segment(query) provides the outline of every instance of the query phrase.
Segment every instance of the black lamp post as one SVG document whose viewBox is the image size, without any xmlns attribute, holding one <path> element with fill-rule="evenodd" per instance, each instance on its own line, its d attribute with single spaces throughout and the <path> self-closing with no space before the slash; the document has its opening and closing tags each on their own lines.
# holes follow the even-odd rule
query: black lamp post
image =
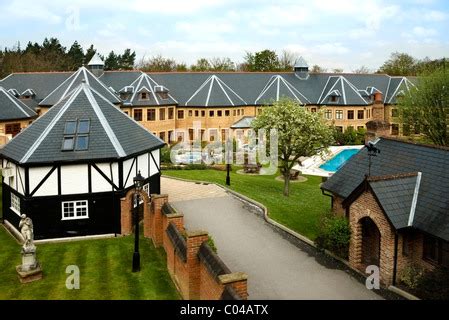
<svg viewBox="0 0 449 320">
<path fill-rule="evenodd" d="M 140 264 L 139 241 L 139 207 L 140 197 L 139 193 L 141 192 L 143 185 L 144 179 L 139 171 L 136 177 L 133 179 L 136 192 L 135 193 L 135 202 L 134 213 L 135 235 L 135 244 L 133 257 L 133 261 L 132 272 L 140 272 Z"/>
<path fill-rule="evenodd" d="M 232 151 L 231 149 L 233 146 L 231 141 L 228 137 L 226 144 L 227 142 L 226 153 L 226 166 L 227 170 L 226 183 L 227 186 L 230 186 L 230 176 L 232 157 L 231 157 L 233 149 Z"/>
</svg>

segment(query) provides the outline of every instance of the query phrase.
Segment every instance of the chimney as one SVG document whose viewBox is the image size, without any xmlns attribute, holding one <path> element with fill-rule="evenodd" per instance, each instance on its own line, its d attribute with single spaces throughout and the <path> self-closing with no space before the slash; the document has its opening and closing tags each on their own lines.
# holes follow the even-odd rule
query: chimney
<svg viewBox="0 0 449 320">
<path fill-rule="evenodd" d="M 296 62 L 294 68 L 295 76 L 302 80 L 307 80 L 309 77 L 309 67 L 307 63 L 303 58 L 304 57 L 300 57 Z"/>
</svg>

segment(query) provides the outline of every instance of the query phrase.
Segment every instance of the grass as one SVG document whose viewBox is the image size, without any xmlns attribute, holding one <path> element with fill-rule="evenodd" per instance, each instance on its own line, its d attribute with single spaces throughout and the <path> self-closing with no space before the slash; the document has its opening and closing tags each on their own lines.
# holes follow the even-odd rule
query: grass
<svg viewBox="0 0 449 320">
<path fill-rule="evenodd" d="M 283 196 L 283 181 L 279 181 L 275 180 L 276 175 L 268 176 L 254 176 L 237 174 L 235 171 L 241 168 L 233 168 L 231 175 L 231 189 L 259 202 L 265 205 L 268 209 L 270 217 L 274 220 L 303 235 L 313 240 L 317 237 L 318 227 L 321 216 L 330 210 L 331 202 L 329 197 L 323 195 L 319 186 L 321 182 L 321 177 L 310 176 L 306 176 L 308 180 L 305 182 L 290 184 L 290 197 Z M 169 170 L 163 171 L 163 175 L 192 180 L 211 182 L 225 185 L 226 172 L 208 169 L 209 170 Z"/>
<path fill-rule="evenodd" d="M 134 236 L 97 240 L 89 240 L 63 243 L 41 244 L 37 245 L 37 256 L 43 270 L 43 279 L 38 281 L 26 284 L 21 284 L 18 279 L 15 266 L 21 264 L 20 246 L 0 225 L 0 241 L 1 245 L 0 256 L 0 299 L 40 300 L 55 299 L 84 300 L 88 299 L 109 300 L 123 299 L 128 300 L 138 300 L 142 299 L 155 300 L 172 300 L 180 298 L 166 268 L 166 257 L 163 249 L 155 249 L 150 241 L 141 236 L 140 242 L 141 264 L 141 272 L 131 273 Z M 66 280 L 69 275 L 65 273 L 66 267 L 70 265 L 77 265 L 80 270 L 80 290 L 68 290 L 65 285 Z"/>
</svg>

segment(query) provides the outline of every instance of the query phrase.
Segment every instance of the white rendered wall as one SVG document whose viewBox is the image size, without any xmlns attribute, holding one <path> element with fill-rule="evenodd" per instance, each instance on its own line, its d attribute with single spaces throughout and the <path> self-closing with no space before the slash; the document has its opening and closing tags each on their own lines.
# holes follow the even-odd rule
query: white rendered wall
<svg viewBox="0 0 449 320">
<path fill-rule="evenodd" d="M 135 159 L 129 159 L 123 162 L 123 183 L 125 184 L 125 188 L 129 187 L 133 185 L 133 179 L 136 175 L 135 166 L 135 162 L 133 165 L 133 160 Z M 130 170 L 131 167 L 132 169 L 130 174 L 129 175 L 128 180 L 127 182 L 126 179 Z"/>
<path fill-rule="evenodd" d="M 53 172 L 44 183 L 36 192 L 33 196 L 53 196 L 58 194 L 58 185 L 57 170 L 54 170 Z M 53 167 L 38 167 L 34 168 L 30 168 L 29 171 L 30 194 L 42 180 L 50 171 Z"/>
<path fill-rule="evenodd" d="M 148 161 L 150 156 L 147 152 L 147 154 L 140 155 L 138 158 L 138 170 L 142 171 L 141 172 L 141 175 L 145 178 L 149 177 L 148 170 Z"/>
<path fill-rule="evenodd" d="M 61 190 L 63 195 L 71 194 L 75 194 L 88 193 L 88 164 L 83 164 L 81 165 L 69 165 L 61 166 Z"/>
<path fill-rule="evenodd" d="M 96 169 L 92 167 L 91 171 L 92 177 L 92 192 L 108 192 L 113 191 L 113 187 Z M 106 163 L 102 164 L 95 164 L 111 181 L 113 181 L 116 186 L 118 186 L 118 166 L 115 162 L 112 168 L 112 177 L 111 174 L 111 169 L 110 164 Z"/>
<path fill-rule="evenodd" d="M 159 149 L 156 150 L 152 151 L 153 158 L 152 159 L 150 155 L 151 160 L 150 165 L 150 176 L 152 176 L 160 172 L 158 171 L 159 163 L 160 159 L 159 161 L 160 154 Z M 154 161 L 153 159 L 154 157 Z M 156 160 L 156 164 L 155 162 Z"/>
</svg>

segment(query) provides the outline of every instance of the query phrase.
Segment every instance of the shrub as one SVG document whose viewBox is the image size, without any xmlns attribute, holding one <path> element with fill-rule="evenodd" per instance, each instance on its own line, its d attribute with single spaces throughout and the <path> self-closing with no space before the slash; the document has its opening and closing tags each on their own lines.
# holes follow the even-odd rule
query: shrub
<svg viewBox="0 0 449 320">
<path fill-rule="evenodd" d="M 323 218 L 320 224 L 317 237 L 315 241 L 316 245 L 320 248 L 329 250 L 338 256 L 347 260 L 349 252 L 349 244 L 351 232 L 348 220 L 344 217 L 338 217 L 331 214 L 326 214 Z"/>
<path fill-rule="evenodd" d="M 217 248 L 213 239 L 210 235 L 207 241 L 207 243 L 214 253 L 217 253 Z"/>
<path fill-rule="evenodd" d="M 415 290 L 418 286 L 420 281 L 424 274 L 424 270 L 420 267 L 415 265 L 405 267 L 400 273 L 399 276 L 400 283 L 404 285 L 413 290 Z"/>
<path fill-rule="evenodd" d="M 161 150 L 161 162 L 166 164 L 170 164 L 171 163 L 170 154 L 171 150 L 170 147 L 166 146 L 164 146 Z"/>
<path fill-rule="evenodd" d="M 449 300 L 449 285 L 448 287 L 449 279 L 449 267 L 439 267 L 433 271 L 429 271 L 425 272 L 419 280 L 417 286 L 416 291 L 419 297 L 424 299 L 437 300 Z"/>
</svg>

